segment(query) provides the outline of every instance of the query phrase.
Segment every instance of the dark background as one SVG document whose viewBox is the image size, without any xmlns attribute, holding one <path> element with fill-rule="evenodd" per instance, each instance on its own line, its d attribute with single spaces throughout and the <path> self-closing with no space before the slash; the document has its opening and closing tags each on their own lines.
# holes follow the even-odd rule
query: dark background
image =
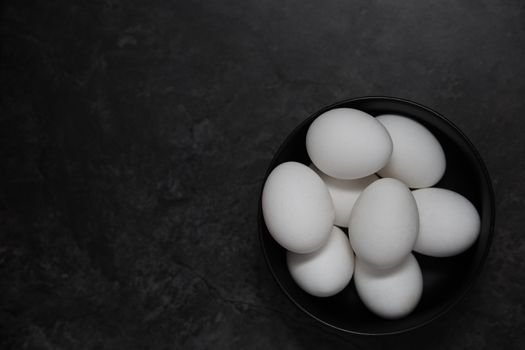
<svg viewBox="0 0 525 350">
<path fill-rule="evenodd" d="M 525 348 L 525 242 L 523 235 L 525 195 L 525 6 L 523 1 L 144 1 L 15 1 L 3 2 L 1 15 L 0 208 L 0 347 L 18 349 L 175 349 L 212 348 L 351 349 L 424 347 L 428 349 Z M 341 99 L 364 95 L 390 95 L 415 100 L 444 114 L 467 134 L 487 163 L 496 192 L 497 220 L 495 236 L 484 272 L 467 297 L 447 315 L 420 330 L 396 337 L 347 339 L 324 331 L 294 307 L 277 287 L 265 265 L 257 239 L 256 211 L 261 180 L 275 150 L 294 126 L 321 107 Z"/>
</svg>

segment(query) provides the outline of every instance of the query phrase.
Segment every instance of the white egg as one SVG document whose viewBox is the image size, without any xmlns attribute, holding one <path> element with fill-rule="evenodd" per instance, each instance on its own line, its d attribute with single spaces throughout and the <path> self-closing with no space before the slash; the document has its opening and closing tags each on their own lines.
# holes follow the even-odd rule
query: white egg
<svg viewBox="0 0 525 350">
<path fill-rule="evenodd" d="M 381 177 L 390 177 L 398 179 L 404 182 L 409 188 L 421 188 L 433 186 L 441 179 L 445 171 L 446 165 L 445 155 L 442 147 L 436 138 L 429 130 L 419 123 L 411 119 L 402 116 L 394 115 L 381 115 L 376 118 L 388 131 L 393 143 L 393 151 L 389 161 L 378 173 Z"/>
<path fill-rule="evenodd" d="M 449 190 L 437 188 L 428 188 L 416 190 L 412 192 L 418 207 L 420 222 L 419 233 L 414 250 L 423 254 L 436 257 L 449 257 L 460 253 L 468 249 L 476 240 L 480 231 L 480 217 L 476 209 L 470 201 L 458 193 Z"/>
<path fill-rule="evenodd" d="M 349 234 L 351 244 L 357 256 L 362 260 L 378 268 L 387 268 L 399 264 L 410 252 L 413 248 L 417 238 L 419 223 L 419 218 L 416 203 L 410 190 L 399 180 L 388 178 L 384 178 L 376 181 L 365 188 L 354 205 L 349 219 Z"/>
<path fill-rule="evenodd" d="M 418 263 L 414 256 L 410 254 L 398 265 L 389 269 L 377 269 L 358 258 L 356 259 L 355 268 L 354 279 L 357 292 L 360 298 L 367 308 L 379 316 L 389 319 L 393 319 L 402 317 L 408 314 L 415 309 L 421 297 L 423 288 L 423 282 L 422 273 Z"/>
<path fill-rule="evenodd" d="M 352 208 L 362 191 L 370 184 L 378 179 L 378 176 L 374 174 L 363 178 L 352 180 L 344 180 L 335 178 L 323 173 L 313 164 L 309 166 L 322 178 L 330 193 L 333 203 L 335 211 L 335 225 L 342 227 L 348 227 L 348 224 Z"/>
<path fill-rule="evenodd" d="M 291 252 L 287 252 L 287 262 L 288 268 L 293 279 L 303 290 L 312 295 L 319 297 L 328 297 L 336 294 L 345 288 L 350 281 L 352 277 L 354 269 L 354 256 L 347 236 L 338 227 L 333 227 L 330 237 L 325 245 L 318 250 L 308 254 L 298 254 Z"/>
<path fill-rule="evenodd" d="M 269 175 L 264 186 L 262 196 L 262 209 L 265 222 L 269 232 L 278 243 L 288 250 L 298 253 L 308 253 L 318 249 L 327 241 L 334 223 L 335 213 L 329 192 L 321 178 L 309 167 L 297 162 L 286 162 L 276 167 Z"/>
<path fill-rule="evenodd" d="M 316 118 L 309 128 L 306 137 L 306 148 L 311 160 L 321 171 L 330 176 L 341 179 L 357 179 L 373 174 L 386 164 L 392 152 L 392 142 L 386 129 L 372 116 L 359 110 L 348 108 L 338 108 L 326 112 Z"/>
</svg>

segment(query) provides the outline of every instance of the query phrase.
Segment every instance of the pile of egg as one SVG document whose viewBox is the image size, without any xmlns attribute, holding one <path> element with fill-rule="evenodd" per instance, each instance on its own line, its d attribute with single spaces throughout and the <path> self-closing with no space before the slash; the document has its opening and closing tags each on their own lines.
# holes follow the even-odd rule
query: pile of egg
<svg viewBox="0 0 525 350">
<path fill-rule="evenodd" d="M 423 281 L 420 267 L 412 251 L 434 257 L 448 257 L 465 251 L 477 240 L 480 228 L 480 217 L 472 203 L 460 194 L 446 189 L 430 187 L 438 183 L 445 171 L 446 161 L 443 149 L 433 134 L 421 124 L 407 117 L 389 114 L 375 117 L 356 109 L 339 108 L 328 111 L 316 118 L 309 128 L 306 137 L 306 149 L 313 164 L 309 166 L 296 162 L 282 163 L 271 172 L 265 183 L 262 196 L 263 217 L 269 232 L 276 241 L 287 250 L 287 266 L 294 281 L 306 292 L 316 297 L 329 297 L 342 291 L 353 277 L 358 295 L 367 308 L 379 316 L 392 319 L 405 316 L 416 307 L 422 295 Z M 348 228 L 348 235 L 340 228 Z"/>
</svg>

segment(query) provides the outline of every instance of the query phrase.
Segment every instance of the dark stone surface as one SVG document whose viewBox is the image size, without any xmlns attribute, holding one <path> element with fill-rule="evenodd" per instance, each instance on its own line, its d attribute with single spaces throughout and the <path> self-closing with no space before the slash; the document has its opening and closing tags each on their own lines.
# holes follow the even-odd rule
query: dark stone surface
<svg viewBox="0 0 525 350">
<path fill-rule="evenodd" d="M 4 2 L 1 15 L 0 208 L 0 347 L 11 349 L 224 349 L 243 348 L 320 349 L 411 348 L 444 349 L 525 348 L 525 242 L 523 235 L 525 200 L 525 117 L 525 8 L 522 1 L 309 1 L 47 1 L 16 1 Z M 480 280 L 464 300 L 446 316 L 419 331 L 388 338 L 344 338 L 322 330 L 293 306 L 273 282 L 259 249 L 256 228 L 257 195 L 266 166 L 284 137 L 296 124 L 318 108 L 347 97 L 383 94 L 407 98 L 435 108 L 457 124 L 478 148 L 493 177 L 497 204 L 497 227 L 493 247 Z"/>
</svg>

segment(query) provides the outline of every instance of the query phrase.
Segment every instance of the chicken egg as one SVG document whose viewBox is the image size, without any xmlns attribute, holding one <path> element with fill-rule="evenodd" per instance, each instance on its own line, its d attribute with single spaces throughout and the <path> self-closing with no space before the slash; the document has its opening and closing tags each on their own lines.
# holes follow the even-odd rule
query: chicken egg
<svg viewBox="0 0 525 350">
<path fill-rule="evenodd" d="M 351 180 L 344 180 L 335 178 L 321 172 L 313 163 L 309 166 L 322 178 L 330 193 L 333 203 L 335 211 L 335 225 L 342 227 L 348 227 L 348 223 L 353 206 L 361 193 L 367 186 L 376 180 L 379 179 L 377 175 L 373 174 L 363 178 Z"/>
<path fill-rule="evenodd" d="M 447 257 L 459 254 L 468 249 L 476 240 L 480 232 L 480 217 L 474 205 L 467 199 L 463 196 L 450 190 L 438 188 L 428 188 L 424 189 L 419 189 L 412 192 L 418 207 L 420 227 L 414 251 L 427 255 L 437 257 Z"/>
<path fill-rule="evenodd" d="M 376 118 L 387 130 L 393 142 L 393 149 L 391 157 L 385 167 L 378 171 L 378 174 L 383 177 L 390 177 L 398 179 L 405 183 L 409 188 L 421 188 L 433 186 L 439 181 L 445 172 L 446 164 L 445 154 L 441 145 L 432 133 L 426 128 L 415 120 L 401 116 L 400 115 L 381 115 Z"/>
<path fill-rule="evenodd" d="M 262 212 L 268 230 L 274 239 L 282 246 L 288 250 L 298 253 L 308 253 L 319 249 L 328 239 L 334 223 L 335 213 L 330 194 L 322 179 L 311 169 L 306 165 L 296 162 L 288 162 L 278 165 L 269 175 L 263 188 L 262 199 Z"/>
<path fill-rule="evenodd" d="M 357 292 L 361 300 L 370 311 L 384 318 L 393 319 L 402 317 L 412 312 L 417 305 L 421 297 L 423 289 L 423 282 L 422 273 L 418 263 L 414 256 L 410 254 L 397 266 L 387 269 L 378 269 L 357 258 L 355 265 L 354 279 Z"/>
<path fill-rule="evenodd" d="M 348 108 L 338 108 L 327 111 L 315 119 L 307 131 L 306 140 L 306 146 L 308 154 L 313 163 L 324 173 L 330 176 L 341 179 L 356 179 L 370 175 L 383 168 L 388 161 L 392 152 L 392 141 L 386 129 L 372 116 L 359 110 Z"/>
<path fill-rule="evenodd" d="M 362 260 L 378 268 L 387 268 L 399 264 L 412 250 L 416 241 L 419 225 L 419 218 L 416 203 L 410 190 L 399 180 L 388 178 L 383 178 L 374 182 L 364 189 L 354 205 L 351 213 L 348 227 L 351 244 L 357 256 Z"/>
<path fill-rule="evenodd" d="M 350 281 L 352 277 L 354 269 L 354 257 L 347 235 L 337 227 L 333 227 L 329 238 L 326 244 L 318 250 L 308 254 L 299 254 L 291 252 L 287 252 L 287 265 L 291 275 L 294 280 L 303 290 L 312 295 L 320 297 L 327 297 L 336 294 L 345 288 Z"/>
</svg>

